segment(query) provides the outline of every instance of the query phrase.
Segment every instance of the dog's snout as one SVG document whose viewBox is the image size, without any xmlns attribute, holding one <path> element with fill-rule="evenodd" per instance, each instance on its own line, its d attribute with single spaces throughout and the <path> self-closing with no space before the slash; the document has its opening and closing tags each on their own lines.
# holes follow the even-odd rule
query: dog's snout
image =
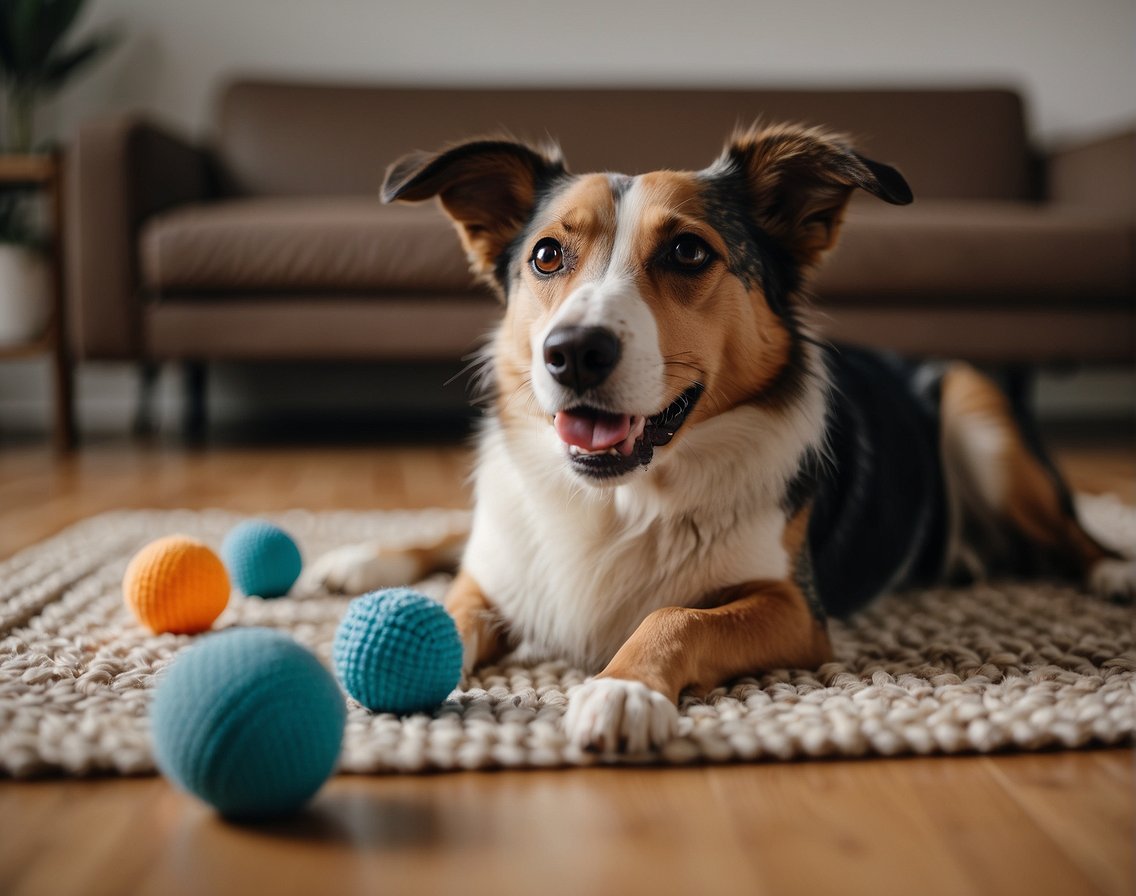
<svg viewBox="0 0 1136 896">
<path fill-rule="evenodd" d="M 562 326 L 553 330 L 546 339 L 543 348 L 546 369 L 556 381 L 580 394 L 601 384 L 615 368 L 621 356 L 621 344 L 615 334 L 603 327 Z"/>
</svg>

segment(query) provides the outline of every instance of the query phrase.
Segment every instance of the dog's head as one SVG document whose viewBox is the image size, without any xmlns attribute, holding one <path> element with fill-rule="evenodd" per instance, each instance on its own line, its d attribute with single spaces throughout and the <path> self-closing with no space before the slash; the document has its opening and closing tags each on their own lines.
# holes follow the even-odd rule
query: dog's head
<svg viewBox="0 0 1136 896">
<path fill-rule="evenodd" d="M 700 172 L 659 171 L 632 177 L 614 174 L 570 175 L 558 154 L 505 140 L 472 141 L 435 154 L 413 154 L 390 166 L 382 192 L 384 201 L 437 198 L 455 223 L 474 270 L 506 300 L 506 314 L 493 351 L 499 415 L 539 417 L 557 437 L 549 440 L 571 470 L 592 484 L 616 483 L 651 461 L 655 452 L 701 422 L 746 402 L 773 404 L 790 400 L 802 371 L 799 306 L 802 279 L 835 242 L 847 202 L 856 187 L 897 205 L 911 202 L 911 191 L 897 170 L 859 156 L 839 138 L 816 129 L 782 126 L 738 132 L 715 162 Z"/>
</svg>

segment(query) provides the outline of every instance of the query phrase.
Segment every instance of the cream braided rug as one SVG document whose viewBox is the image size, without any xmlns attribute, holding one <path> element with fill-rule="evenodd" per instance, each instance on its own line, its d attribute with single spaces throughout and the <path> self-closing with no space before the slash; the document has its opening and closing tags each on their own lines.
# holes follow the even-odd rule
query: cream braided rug
<svg viewBox="0 0 1136 896">
<path fill-rule="evenodd" d="M 1131 743 L 1136 721 L 1136 664 L 1131 611 L 1058 584 L 993 583 L 961 590 L 935 590 L 884 598 L 846 624 L 832 625 L 838 660 L 814 672 L 784 670 L 738 681 L 701 699 L 683 698 L 680 736 L 658 754 L 619 758 L 585 754 L 565 744 L 560 725 L 568 689 L 584 677 L 561 663 L 511 663 L 477 672 L 432 717 L 373 715 L 352 703 L 341 768 L 356 773 L 506 767 L 545 767 L 627 761 L 671 763 L 1064 748 Z M 123 511 L 92 518 L 0 564 L 0 772 L 10 775 L 153 772 L 146 710 L 157 675 L 193 637 L 149 635 L 133 623 L 122 604 L 120 583 L 126 563 L 138 548 L 157 536 L 178 532 L 195 535 L 216 546 L 239 517 L 222 511 Z M 287 513 L 275 518 L 297 537 L 308 560 L 334 546 L 374 537 L 398 544 L 425 543 L 468 524 L 463 512 L 427 511 L 394 513 Z M 349 599 L 303 592 L 275 602 L 235 596 L 216 626 L 261 625 L 285 630 L 327 660 L 337 623 Z M 1084 499 L 1086 522 L 1108 542 L 1136 546 L 1136 512 L 1109 498 Z M 442 576 L 421 584 L 422 590 L 440 596 L 447 581 Z"/>
</svg>

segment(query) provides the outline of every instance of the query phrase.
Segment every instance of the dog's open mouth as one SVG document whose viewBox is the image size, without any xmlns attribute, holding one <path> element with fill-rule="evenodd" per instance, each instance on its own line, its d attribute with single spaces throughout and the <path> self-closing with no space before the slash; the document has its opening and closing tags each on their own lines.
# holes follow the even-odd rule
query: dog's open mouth
<svg viewBox="0 0 1136 896">
<path fill-rule="evenodd" d="M 613 413 L 584 406 L 558 412 L 553 419 L 558 438 L 566 445 L 571 463 L 578 472 L 599 479 L 619 476 L 650 463 L 655 448 L 667 445 L 679 430 L 702 395 L 703 386 L 696 383 L 687 389 L 673 402 L 660 412 L 650 417 Z"/>
</svg>

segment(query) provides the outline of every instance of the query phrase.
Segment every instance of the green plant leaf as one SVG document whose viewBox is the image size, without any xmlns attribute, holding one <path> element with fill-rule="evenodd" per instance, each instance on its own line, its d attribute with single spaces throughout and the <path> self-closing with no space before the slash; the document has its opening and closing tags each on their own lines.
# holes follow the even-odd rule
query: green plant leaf
<svg viewBox="0 0 1136 896">
<path fill-rule="evenodd" d="M 0 0 L 0 62 L 3 78 L 9 85 L 23 88 L 32 87 L 40 80 L 53 53 L 75 21 L 86 0 Z"/>
<path fill-rule="evenodd" d="M 86 0 L 32 0 L 39 8 L 38 25 L 32 63 L 42 70 L 46 67 L 54 49 L 58 46 L 63 37 L 72 26 L 78 14 L 84 5 Z"/>
<path fill-rule="evenodd" d="M 16 67 L 14 44 L 11 32 L 12 5 L 7 3 L 0 3 L 0 75 L 5 81 L 12 77 L 12 73 Z"/>
<path fill-rule="evenodd" d="M 42 73 L 38 79 L 38 86 L 45 92 L 57 91 L 64 82 L 84 66 L 90 63 L 112 47 L 119 39 L 119 33 L 111 29 L 106 29 L 90 36 L 77 46 L 58 53 L 45 63 Z"/>
<path fill-rule="evenodd" d="M 25 79 L 31 68 L 38 22 L 38 8 L 40 0 L 7 0 L 7 15 L 13 60 L 12 71 L 12 80 L 21 81 Z"/>
</svg>

